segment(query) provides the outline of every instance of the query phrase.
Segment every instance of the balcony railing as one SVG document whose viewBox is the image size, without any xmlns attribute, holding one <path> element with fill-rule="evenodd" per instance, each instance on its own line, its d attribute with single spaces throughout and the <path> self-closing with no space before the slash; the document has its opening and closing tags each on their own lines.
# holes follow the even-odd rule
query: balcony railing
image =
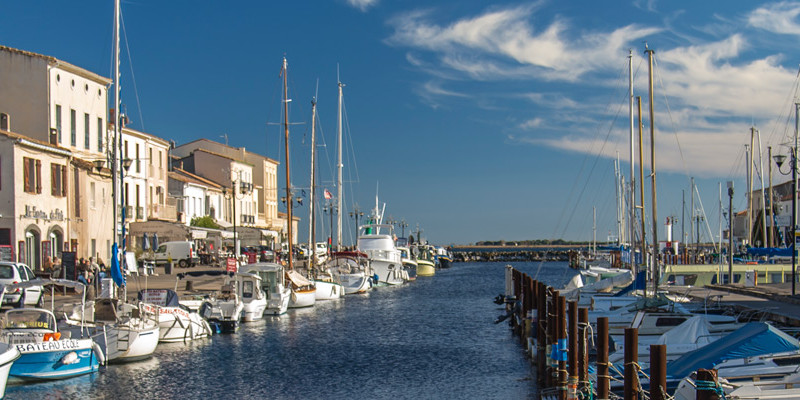
<svg viewBox="0 0 800 400">
<path fill-rule="evenodd" d="M 140 207 L 142 206 L 136 208 L 136 219 L 138 220 L 142 220 L 145 218 L 144 213 L 144 207 Z"/>
<path fill-rule="evenodd" d="M 158 219 L 172 221 L 176 220 L 176 207 L 173 205 L 152 204 L 148 206 L 148 219 Z"/>
</svg>

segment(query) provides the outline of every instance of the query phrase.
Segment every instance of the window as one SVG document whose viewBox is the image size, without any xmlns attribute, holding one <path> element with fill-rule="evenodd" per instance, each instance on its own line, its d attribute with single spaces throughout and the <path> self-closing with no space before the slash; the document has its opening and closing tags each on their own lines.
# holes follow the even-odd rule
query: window
<svg viewBox="0 0 800 400">
<path fill-rule="evenodd" d="M 56 105 L 55 113 L 57 134 L 58 138 L 59 145 L 62 141 L 62 114 L 61 107 L 60 105 Z"/>
<path fill-rule="evenodd" d="M 63 197 L 67 195 L 67 187 L 66 166 L 64 165 L 56 164 L 52 163 L 51 166 L 51 195 L 58 197 Z"/>
<path fill-rule="evenodd" d="M 139 153 L 140 147 L 138 143 L 135 146 L 136 167 L 136 171 L 137 173 L 141 172 L 141 168 L 140 151 Z"/>
<path fill-rule="evenodd" d="M 160 149 L 158 154 L 159 160 L 159 168 L 163 168 L 162 153 Z"/>
<path fill-rule="evenodd" d="M 102 118 L 98 118 L 97 121 L 97 151 L 99 152 L 103 152 L 103 142 L 104 144 L 103 137 L 105 133 L 105 132 Z"/>
<path fill-rule="evenodd" d="M 95 209 L 96 207 L 96 186 L 95 182 L 90 182 L 90 205 L 91 209 Z"/>
<path fill-rule="evenodd" d="M 151 148 L 149 148 L 149 165 L 153 166 L 153 149 Z"/>
<path fill-rule="evenodd" d="M 75 213 L 75 217 L 81 218 L 81 203 L 80 199 L 79 180 L 79 175 L 80 173 L 78 168 L 73 168 L 74 174 L 74 189 L 73 191 L 74 195 Z"/>
<path fill-rule="evenodd" d="M 77 140 L 76 123 L 77 125 L 76 118 L 76 112 L 73 108 L 70 111 L 70 120 L 71 138 L 71 142 L 70 142 L 73 147 L 77 146 Z"/>
<path fill-rule="evenodd" d="M 25 157 L 23 160 L 24 190 L 26 193 L 37 194 L 41 194 L 41 161 L 39 160 Z"/>
<path fill-rule="evenodd" d="M 90 117 L 88 113 L 84 113 L 84 127 L 85 133 L 84 148 L 87 150 L 91 149 L 90 148 Z"/>
</svg>

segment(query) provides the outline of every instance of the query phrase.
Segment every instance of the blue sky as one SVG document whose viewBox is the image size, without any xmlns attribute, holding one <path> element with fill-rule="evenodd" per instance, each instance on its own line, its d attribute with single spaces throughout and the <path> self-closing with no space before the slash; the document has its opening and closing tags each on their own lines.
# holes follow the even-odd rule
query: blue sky
<svg viewBox="0 0 800 400">
<path fill-rule="evenodd" d="M 134 128 L 183 143 L 203 136 L 218 141 L 226 133 L 230 143 L 283 161 L 281 121 L 281 59 L 288 57 L 292 123 L 291 149 L 293 186 L 308 186 L 310 99 L 318 92 L 319 124 L 330 161 L 335 153 L 337 70 L 344 87 L 346 118 L 346 212 L 357 202 L 363 210 L 373 206 L 377 186 L 388 215 L 423 229 L 423 236 L 441 244 L 544 238 L 591 239 L 593 206 L 597 207 L 598 238 L 615 229 L 613 161 L 619 151 L 623 173 L 628 176 L 627 55 L 633 49 L 636 94 L 644 97 L 643 108 L 647 110 L 647 65 L 643 55 L 645 41 L 656 53 L 656 134 L 659 218 L 681 214 L 681 191 L 689 192 L 689 177 L 695 176 L 711 229 L 717 235 L 719 182 L 736 181 L 735 210 L 745 208 L 745 149 L 753 123 L 761 132 L 764 152 L 769 144 L 778 150 L 793 131 L 793 103 L 800 52 L 795 45 L 800 34 L 800 2 L 727 2 L 647 1 L 610 2 L 422 1 L 340 0 L 307 2 L 123 1 L 124 32 L 122 78 L 123 100 Z M 0 16 L 0 44 L 50 55 L 110 77 L 113 1 L 40 1 L 5 1 Z M 323 186 L 331 189 L 332 163 L 321 155 Z M 345 242 L 350 243 L 354 223 L 346 218 Z M 294 211 L 307 218 L 307 205 Z M 300 237 L 308 231 L 304 220 Z"/>
</svg>

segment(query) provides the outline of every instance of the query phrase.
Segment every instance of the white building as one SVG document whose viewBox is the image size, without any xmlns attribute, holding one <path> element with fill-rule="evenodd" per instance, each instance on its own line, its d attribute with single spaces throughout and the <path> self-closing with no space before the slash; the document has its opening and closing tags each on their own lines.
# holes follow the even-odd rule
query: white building
<svg viewBox="0 0 800 400">
<path fill-rule="evenodd" d="M 126 217 L 126 222 L 136 222 L 150 219 L 175 221 L 176 217 L 176 211 L 174 206 L 167 206 L 166 199 L 169 143 L 165 140 L 152 135 L 129 128 L 124 126 L 121 131 L 122 149 L 122 160 L 128 160 L 130 164 L 125 171 L 122 187 L 124 202 L 127 210 Z"/>
</svg>

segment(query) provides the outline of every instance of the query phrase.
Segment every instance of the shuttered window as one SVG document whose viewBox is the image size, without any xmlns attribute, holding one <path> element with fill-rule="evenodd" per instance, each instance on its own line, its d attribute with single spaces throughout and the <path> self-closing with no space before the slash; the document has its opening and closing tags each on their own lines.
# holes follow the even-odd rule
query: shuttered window
<svg viewBox="0 0 800 400">
<path fill-rule="evenodd" d="M 73 189 L 74 196 L 75 212 L 75 216 L 79 218 L 81 217 L 81 210 L 79 178 L 79 168 L 73 168 L 74 176 L 74 185 L 73 183 L 74 191 Z"/>
<path fill-rule="evenodd" d="M 40 160 L 24 157 L 23 160 L 23 176 L 24 192 L 32 194 L 36 194 L 41 193 L 41 164 Z"/>
<path fill-rule="evenodd" d="M 67 194 L 67 179 L 66 166 L 58 164 L 51 164 L 51 195 L 58 197 L 65 197 Z"/>
<path fill-rule="evenodd" d="M 41 194 L 42 190 L 41 183 L 41 161 L 37 159 L 36 161 L 35 159 L 35 193 L 37 194 Z"/>
</svg>

